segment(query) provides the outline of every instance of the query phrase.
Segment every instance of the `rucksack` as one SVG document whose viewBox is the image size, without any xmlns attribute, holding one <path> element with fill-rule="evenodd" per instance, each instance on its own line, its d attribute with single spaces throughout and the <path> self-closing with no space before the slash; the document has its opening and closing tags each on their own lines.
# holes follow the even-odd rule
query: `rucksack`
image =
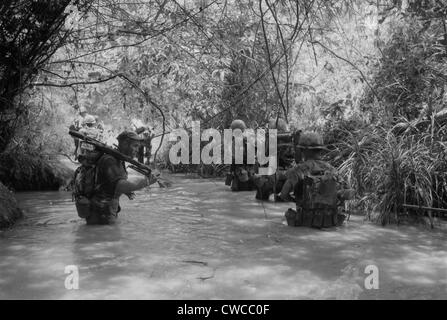
<svg viewBox="0 0 447 320">
<path fill-rule="evenodd" d="M 297 202 L 297 207 L 296 226 L 305 226 L 319 228 L 335 226 L 338 224 L 337 219 L 337 182 L 333 173 L 329 170 L 317 170 L 305 173 L 302 183 L 296 185 L 295 193 Z"/>
<path fill-rule="evenodd" d="M 315 171 L 311 172 L 304 177 L 303 185 L 302 204 L 303 209 L 312 209 L 330 207 L 336 206 L 337 200 L 337 182 L 333 173 L 327 170 L 323 170 L 319 171 Z"/>
<path fill-rule="evenodd" d="M 96 151 L 96 155 L 90 154 L 88 161 L 82 162 L 82 164 L 75 170 L 73 178 L 73 192 L 72 196 L 77 208 L 78 216 L 82 218 L 86 218 L 90 213 L 90 201 L 94 194 L 97 189 L 98 171 L 97 167 L 97 163 L 103 154 Z"/>
</svg>

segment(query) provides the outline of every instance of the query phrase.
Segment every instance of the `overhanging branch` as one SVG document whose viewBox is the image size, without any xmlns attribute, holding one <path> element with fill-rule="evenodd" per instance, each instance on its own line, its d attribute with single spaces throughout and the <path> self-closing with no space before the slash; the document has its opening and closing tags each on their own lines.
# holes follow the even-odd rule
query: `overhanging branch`
<svg viewBox="0 0 447 320">
<path fill-rule="evenodd" d="M 353 63 L 347 59 L 340 56 L 332 50 L 328 48 L 324 45 L 318 41 L 312 41 L 311 44 L 317 44 L 321 46 L 321 47 L 329 52 L 334 56 L 339 59 L 349 64 L 350 65 L 359 72 L 362 78 L 367 84 L 371 90 L 371 91 L 378 101 L 382 101 L 381 100 L 380 98 L 372 86 L 367 79 L 362 71 Z"/>
<path fill-rule="evenodd" d="M 32 83 L 28 86 L 39 86 L 58 87 L 71 87 L 79 85 L 84 85 L 95 84 L 105 82 L 113 79 L 120 76 L 119 74 L 116 74 L 109 77 L 103 79 L 99 79 L 95 81 L 85 81 L 69 83 L 65 84 L 47 83 Z"/>
</svg>

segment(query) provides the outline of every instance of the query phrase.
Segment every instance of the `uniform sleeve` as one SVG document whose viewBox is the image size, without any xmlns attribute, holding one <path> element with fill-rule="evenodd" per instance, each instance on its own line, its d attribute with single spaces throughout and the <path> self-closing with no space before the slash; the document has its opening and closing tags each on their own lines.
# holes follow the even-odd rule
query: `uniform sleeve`
<svg viewBox="0 0 447 320">
<path fill-rule="evenodd" d="M 108 194 L 114 194 L 115 192 L 116 185 L 120 179 L 126 180 L 127 178 L 126 174 L 122 167 L 120 163 L 112 157 L 106 157 L 103 159 L 101 159 L 99 173 L 101 175 L 103 188 L 107 191 Z"/>
</svg>

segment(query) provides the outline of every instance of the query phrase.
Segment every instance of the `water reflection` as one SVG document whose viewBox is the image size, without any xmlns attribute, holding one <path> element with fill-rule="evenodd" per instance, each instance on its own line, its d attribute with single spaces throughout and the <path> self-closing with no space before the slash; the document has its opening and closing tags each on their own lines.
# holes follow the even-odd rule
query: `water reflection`
<svg viewBox="0 0 447 320">
<path fill-rule="evenodd" d="M 80 280 L 80 287 L 84 290 L 90 291 L 93 290 L 103 290 L 112 284 L 114 278 L 126 273 L 129 265 L 129 253 L 123 240 L 122 235 L 121 228 L 119 224 L 104 226 L 90 226 L 83 224 L 78 226 L 74 233 L 74 239 L 71 252 L 73 264 L 79 268 Z"/>
<path fill-rule="evenodd" d="M 85 270 L 93 270 L 102 268 L 108 265 L 114 265 L 116 261 L 122 257 L 124 252 L 123 243 L 121 232 L 119 225 L 101 226 L 94 226 L 80 225 L 75 232 L 74 237 L 73 248 L 72 248 L 74 264 Z"/>
</svg>

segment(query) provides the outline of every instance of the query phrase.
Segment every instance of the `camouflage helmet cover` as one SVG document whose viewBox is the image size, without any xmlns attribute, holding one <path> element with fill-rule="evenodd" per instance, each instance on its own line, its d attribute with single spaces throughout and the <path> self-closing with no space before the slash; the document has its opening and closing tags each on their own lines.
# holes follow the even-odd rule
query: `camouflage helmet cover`
<svg viewBox="0 0 447 320">
<path fill-rule="evenodd" d="M 83 123 L 86 124 L 95 124 L 96 122 L 96 120 L 94 116 L 92 115 L 87 115 L 84 120 Z"/>
<path fill-rule="evenodd" d="M 233 120 L 230 126 L 230 127 L 232 130 L 239 129 L 242 131 L 246 130 L 246 126 L 245 122 L 239 119 L 235 119 L 237 120 Z"/>
</svg>

